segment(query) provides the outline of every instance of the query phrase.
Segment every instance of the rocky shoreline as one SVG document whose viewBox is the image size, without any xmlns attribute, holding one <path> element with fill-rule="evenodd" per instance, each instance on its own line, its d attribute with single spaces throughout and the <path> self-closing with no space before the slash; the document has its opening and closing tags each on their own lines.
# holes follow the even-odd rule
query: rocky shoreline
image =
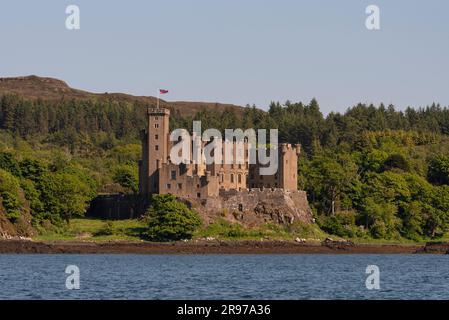
<svg viewBox="0 0 449 320">
<path fill-rule="evenodd" d="M 449 252 L 449 243 L 429 243 L 425 245 L 385 244 L 355 244 L 351 242 L 337 241 L 329 241 L 321 243 L 299 243 L 291 241 L 196 241 L 167 243 L 118 241 L 104 242 L 74 241 L 64 241 L 42 242 L 22 240 L 1 240 L 0 245 L 0 254 L 401 254 L 432 253 L 445 254 Z"/>
</svg>

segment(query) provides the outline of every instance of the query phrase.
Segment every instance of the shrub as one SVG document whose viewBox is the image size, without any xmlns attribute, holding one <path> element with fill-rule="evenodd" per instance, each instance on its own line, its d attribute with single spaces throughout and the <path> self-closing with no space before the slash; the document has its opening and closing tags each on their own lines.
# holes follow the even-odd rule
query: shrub
<svg viewBox="0 0 449 320">
<path fill-rule="evenodd" d="M 147 212 L 148 228 L 148 237 L 154 241 L 174 241 L 184 239 L 190 239 L 196 228 L 201 225 L 201 221 L 198 215 L 194 210 L 190 210 L 184 203 L 177 201 L 176 197 L 170 194 L 164 194 L 162 195 L 153 195 L 152 200 L 152 204 Z"/>
<path fill-rule="evenodd" d="M 101 229 L 97 231 L 94 235 L 97 236 L 102 236 L 113 235 L 114 233 L 114 227 L 112 221 L 107 221 Z"/>
<path fill-rule="evenodd" d="M 330 216 L 321 217 L 318 221 L 320 226 L 322 230 L 330 234 L 336 235 L 342 237 L 353 237 L 358 235 L 357 233 L 358 229 L 355 224 L 355 216 L 353 212 L 343 212 Z"/>
</svg>

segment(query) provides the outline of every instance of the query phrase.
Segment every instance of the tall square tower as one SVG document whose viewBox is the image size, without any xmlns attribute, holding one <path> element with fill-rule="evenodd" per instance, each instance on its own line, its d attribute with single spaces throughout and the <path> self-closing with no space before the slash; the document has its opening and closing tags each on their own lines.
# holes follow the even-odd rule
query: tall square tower
<svg viewBox="0 0 449 320">
<path fill-rule="evenodd" d="M 169 122 L 170 110 L 163 108 L 148 108 L 147 114 L 148 116 L 148 125 L 146 130 L 142 134 L 142 160 L 140 164 L 140 170 L 139 174 L 140 182 L 140 193 L 143 194 L 148 195 L 159 192 L 159 170 L 162 165 L 163 164 L 168 162 L 169 152 Z"/>
</svg>

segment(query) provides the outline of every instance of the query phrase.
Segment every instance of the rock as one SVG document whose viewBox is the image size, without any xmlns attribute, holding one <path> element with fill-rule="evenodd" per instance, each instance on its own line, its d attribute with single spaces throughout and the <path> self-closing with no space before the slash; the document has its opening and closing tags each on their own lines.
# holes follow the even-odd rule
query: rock
<svg viewBox="0 0 449 320">
<path fill-rule="evenodd" d="M 347 240 L 339 240 L 341 241 L 334 240 L 330 238 L 326 238 L 322 243 L 324 245 L 330 248 L 340 249 L 344 249 L 346 247 L 352 246 L 356 245 L 351 241 Z"/>
<path fill-rule="evenodd" d="M 83 232 L 77 235 L 78 240 L 79 239 L 83 239 L 90 238 L 92 237 L 92 234 L 88 232 Z"/>
<path fill-rule="evenodd" d="M 221 191 L 219 197 L 212 197 L 207 199 L 205 203 L 196 205 L 195 209 L 202 214 L 205 220 L 213 220 L 220 216 L 223 217 L 223 212 L 230 213 L 225 215 L 226 218 L 237 221 L 245 226 L 251 227 L 258 226 L 268 223 L 274 223 L 284 225 L 289 225 L 296 221 L 300 221 L 308 224 L 313 222 L 312 212 L 308 203 L 305 191 L 288 191 L 280 189 L 263 189 L 265 190 L 254 189 L 248 190 L 244 189 L 240 191 L 233 190 Z"/>
</svg>

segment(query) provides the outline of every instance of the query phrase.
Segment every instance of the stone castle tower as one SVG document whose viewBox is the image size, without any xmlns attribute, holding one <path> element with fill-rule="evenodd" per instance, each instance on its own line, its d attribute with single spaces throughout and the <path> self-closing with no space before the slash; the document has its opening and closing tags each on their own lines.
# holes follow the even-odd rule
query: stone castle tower
<svg viewBox="0 0 449 320">
<path fill-rule="evenodd" d="M 148 194 L 159 193 L 159 170 L 167 161 L 169 154 L 169 120 L 170 112 L 168 109 L 158 108 L 148 108 L 148 123 L 146 130 L 142 130 L 141 134 L 142 146 L 142 159 L 139 163 L 139 190 L 141 194 L 150 195 Z"/>
</svg>

